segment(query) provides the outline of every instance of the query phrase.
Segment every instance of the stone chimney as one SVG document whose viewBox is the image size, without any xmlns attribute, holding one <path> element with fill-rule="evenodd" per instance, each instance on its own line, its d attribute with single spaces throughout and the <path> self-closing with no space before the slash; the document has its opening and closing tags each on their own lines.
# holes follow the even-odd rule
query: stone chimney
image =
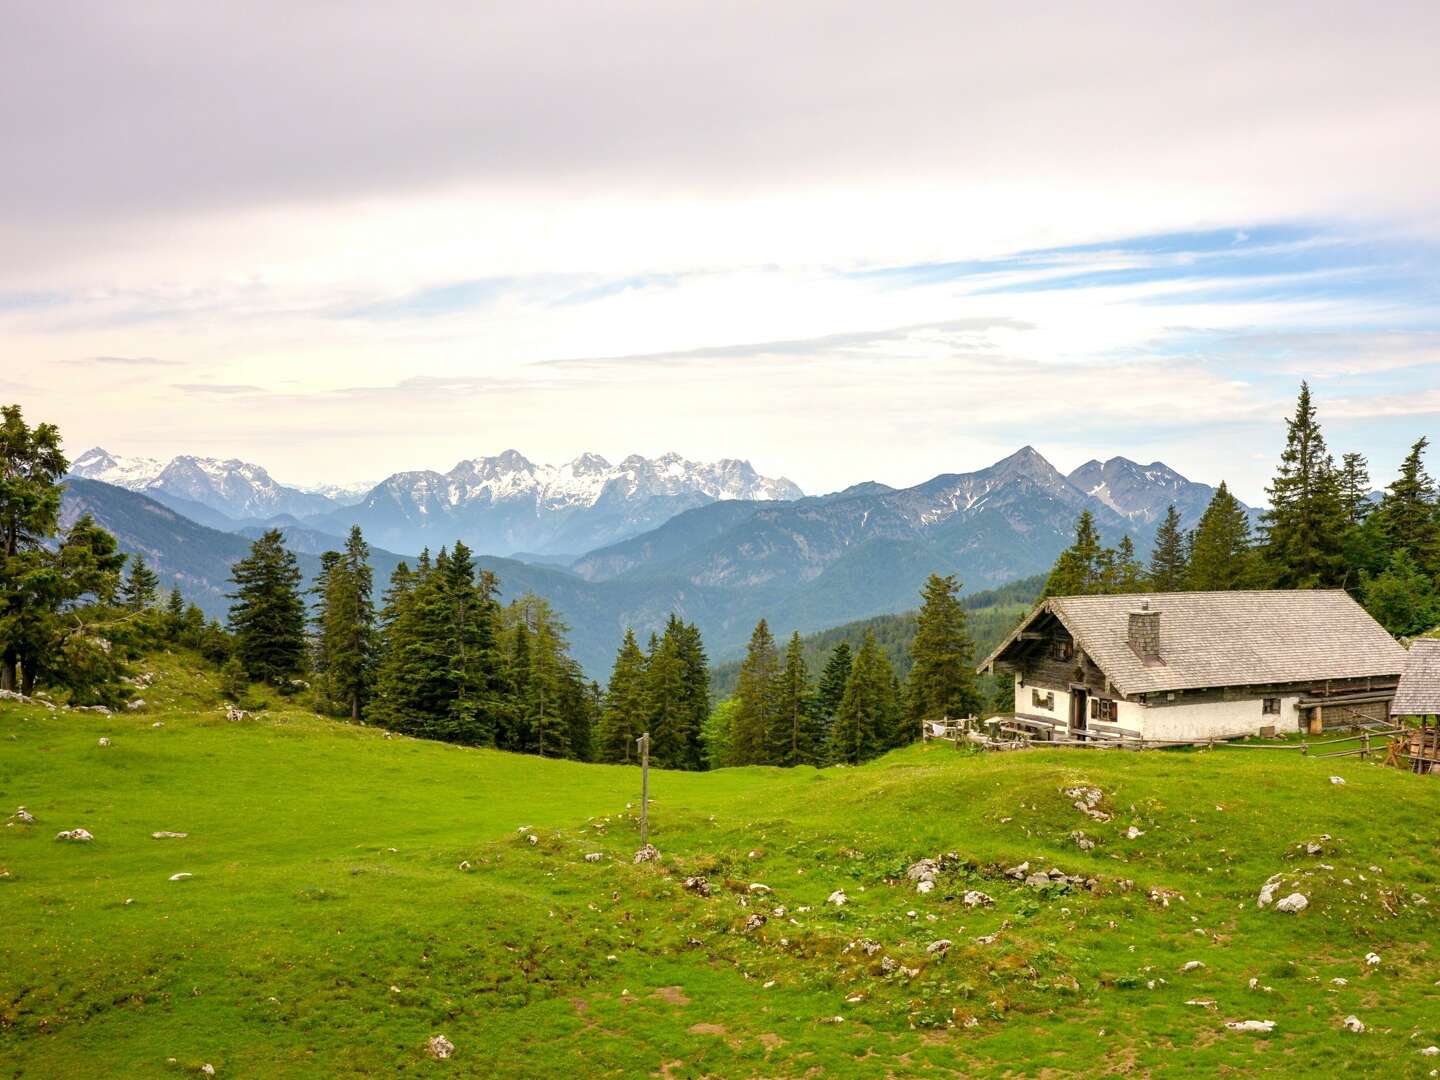
<svg viewBox="0 0 1440 1080">
<path fill-rule="evenodd" d="M 1138 609 L 1129 612 L 1128 633 L 1129 644 L 1138 657 L 1147 664 L 1161 663 L 1160 612 L 1151 609 L 1148 600 L 1142 600 Z"/>
</svg>

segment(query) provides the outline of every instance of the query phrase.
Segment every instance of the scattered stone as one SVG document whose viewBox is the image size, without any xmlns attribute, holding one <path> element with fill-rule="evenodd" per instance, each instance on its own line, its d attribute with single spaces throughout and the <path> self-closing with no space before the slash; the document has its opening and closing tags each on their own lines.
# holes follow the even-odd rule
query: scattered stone
<svg viewBox="0 0 1440 1080">
<path fill-rule="evenodd" d="M 1168 908 L 1172 900 L 1184 901 L 1184 896 L 1176 891 L 1165 887 L 1155 886 L 1149 890 L 1149 899 L 1163 908 Z"/>
<path fill-rule="evenodd" d="M 1337 776 L 1329 776 L 1329 782 L 1333 785 L 1345 785 L 1346 781 L 1343 777 Z"/>
<path fill-rule="evenodd" d="M 658 861 L 660 857 L 660 852 L 652 845 L 647 843 L 635 853 L 633 861 L 637 865 L 643 863 Z"/>
<path fill-rule="evenodd" d="M 991 934 L 975 938 L 976 943 L 982 945 L 989 945 L 994 943 L 997 940 L 998 934 Z"/>
<path fill-rule="evenodd" d="M 1132 825 L 1127 829 L 1126 836 L 1127 839 L 1132 840 L 1136 839 L 1144 835 L 1144 831 L 1140 830 L 1136 827 Z"/>
<path fill-rule="evenodd" d="M 1024 884 L 1031 887 L 1041 887 L 1048 886 L 1051 880 L 1048 874 L 1042 872 L 1038 872 L 1027 875 L 1024 880 Z"/>
<path fill-rule="evenodd" d="M 146 701 L 142 698 L 136 698 L 126 703 L 126 709 L 129 711 L 134 711 L 146 706 Z"/>
<path fill-rule="evenodd" d="M 225 709 L 226 720 L 230 722 L 239 722 L 248 718 L 249 713 L 232 703 L 226 703 L 224 707 Z"/>
<path fill-rule="evenodd" d="M 962 900 L 963 905 L 969 908 L 981 907 L 994 905 L 994 899 L 985 893 L 977 890 L 969 890 L 963 895 Z"/>
<path fill-rule="evenodd" d="M 109 747 L 111 744 L 111 740 L 107 737 L 101 737 L 98 741 L 98 745 L 101 747 Z"/>
<path fill-rule="evenodd" d="M 906 872 L 906 878 L 919 884 L 929 882 L 933 885 L 940 871 L 939 865 L 935 859 L 926 858 L 918 861 L 910 866 Z"/>
<path fill-rule="evenodd" d="M 1283 874 L 1276 874 L 1267 880 L 1262 887 L 1257 898 L 1257 907 L 1263 908 L 1273 902 L 1275 893 L 1281 885 Z"/>
<path fill-rule="evenodd" d="M 1204 962 L 1196 960 L 1192 960 L 1183 964 L 1180 969 L 1182 973 L 1204 969 L 1206 966 Z"/>
<path fill-rule="evenodd" d="M 848 902 L 848 898 L 843 890 L 836 890 L 827 897 L 827 903 L 837 906 L 843 906 Z"/>
<path fill-rule="evenodd" d="M 20 806 L 13 816 L 15 820 L 22 824 L 35 824 L 35 818 L 24 806 Z"/>
<path fill-rule="evenodd" d="M 948 939 L 939 939 L 928 944 L 926 949 L 927 953 L 933 955 L 943 955 L 948 951 L 953 943 Z"/>
<path fill-rule="evenodd" d="M 891 974 L 898 970 L 900 966 L 893 958 L 886 956 L 880 960 L 880 966 L 883 973 L 887 974 Z"/>
<path fill-rule="evenodd" d="M 1095 841 L 1084 834 L 1083 831 L 1076 830 L 1070 835 L 1080 850 L 1092 850 L 1095 846 Z"/>
<path fill-rule="evenodd" d="M 192 878 L 193 874 L 186 872 L 180 872 L 170 876 L 168 880 L 173 882 L 178 881 L 188 880 Z"/>
<path fill-rule="evenodd" d="M 1284 897 L 1275 904 L 1275 911 L 1283 913 L 1297 913 L 1306 909 L 1309 905 L 1309 900 L 1302 894 L 1297 892 Z"/>
<path fill-rule="evenodd" d="M 1357 1017 L 1353 1015 L 1346 1016 L 1341 1025 L 1347 1030 L 1356 1033 L 1363 1033 L 1366 1029 L 1366 1025 Z"/>
<path fill-rule="evenodd" d="M 1064 794 L 1074 800 L 1073 807 L 1095 820 L 1101 822 L 1107 822 L 1111 819 L 1109 814 L 1097 808 L 1103 797 L 1103 793 L 1099 788 L 1088 786 L 1081 786 L 1065 789 Z"/>
<path fill-rule="evenodd" d="M 702 876 L 690 876 L 685 879 L 684 884 L 685 889 L 703 897 L 709 897 L 712 892 L 712 888 L 707 879 Z"/>
<path fill-rule="evenodd" d="M 923 880 L 917 883 L 916 889 L 917 893 L 924 894 L 930 893 L 935 888 L 935 882 L 928 880 Z"/>
<path fill-rule="evenodd" d="M 1215 1009 L 1217 1004 L 1214 999 L 1190 999 L 1185 1002 L 1185 1005 L 1202 1007 L 1209 1009 Z"/>
<path fill-rule="evenodd" d="M 1026 861 L 1016 866 L 1009 868 L 1004 871 L 1005 875 L 1017 880 L 1023 880 L 1028 874 L 1030 864 Z"/>
<path fill-rule="evenodd" d="M 533 846 L 538 845 L 538 837 L 534 833 L 527 835 L 526 839 L 529 844 Z"/>
<path fill-rule="evenodd" d="M 1269 1033 L 1275 1028 L 1275 1022 L 1270 1020 L 1246 1020 L 1227 1022 L 1225 1026 L 1231 1030 L 1241 1032 L 1250 1032 Z"/>
<path fill-rule="evenodd" d="M 1336 977 L 1331 980 L 1332 985 L 1343 987 L 1348 985 L 1348 980 L 1342 977 Z"/>
<path fill-rule="evenodd" d="M 152 723 L 151 727 L 156 729 L 164 727 L 163 721 L 157 721 Z"/>
<path fill-rule="evenodd" d="M 769 886 L 759 883 L 751 883 L 748 887 L 748 892 L 753 895 L 765 895 L 772 891 Z"/>
<path fill-rule="evenodd" d="M 438 1060 L 444 1060 L 450 1058 L 455 1051 L 455 1045 L 442 1034 L 438 1034 L 428 1038 L 426 1046 L 428 1055 L 432 1058 Z"/>
<path fill-rule="evenodd" d="M 1440 1054 L 1440 1047 L 1433 1045 L 1420 1049 L 1419 1053 L 1423 1056 L 1434 1057 Z"/>
<path fill-rule="evenodd" d="M 92 705 L 90 706 L 78 706 L 74 707 L 74 711 L 81 712 L 92 712 L 107 716 L 113 715 L 111 711 L 108 707 L 101 705 Z"/>
<path fill-rule="evenodd" d="M 188 837 L 188 834 L 183 832 L 163 831 L 158 831 L 151 834 L 153 839 L 183 839 Z"/>
<path fill-rule="evenodd" d="M 1375 966 L 1381 964 L 1381 957 L 1377 954 L 1373 952 L 1369 952 L 1364 959 L 1367 966 Z"/>
<path fill-rule="evenodd" d="M 750 933 L 762 927 L 767 921 L 767 917 L 761 913 L 756 912 L 749 915 L 746 920 L 743 927 L 743 932 Z"/>
<path fill-rule="evenodd" d="M 201 1066 L 200 1071 L 203 1075 L 210 1076 L 216 1076 L 216 1071 L 213 1065 L 209 1063 L 206 1063 Z"/>
<path fill-rule="evenodd" d="M 587 863 L 598 863 L 602 861 L 603 857 L 603 853 L 599 852 L 587 853 L 584 857 Z"/>
<path fill-rule="evenodd" d="M 69 830 L 65 830 L 57 833 L 56 840 L 82 842 L 89 842 L 93 840 L 93 835 L 83 828 L 77 828 Z"/>
<path fill-rule="evenodd" d="M 462 872 L 469 872 L 472 868 L 471 863 L 466 859 L 458 864 L 458 870 Z"/>
</svg>

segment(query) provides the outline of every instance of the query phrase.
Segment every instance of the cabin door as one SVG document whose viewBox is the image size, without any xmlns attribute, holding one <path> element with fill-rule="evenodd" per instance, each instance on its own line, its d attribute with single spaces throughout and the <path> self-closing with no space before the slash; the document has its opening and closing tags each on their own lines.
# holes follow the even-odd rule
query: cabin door
<svg viewBox="0 0 1440 1080">
<path fill-rule="evenodd" d="M 1089 698 L 1088 691 L 1082 687 L 1071 687 L 1071 696 L 1070 730 L 1072 735 L 1086 732 L 1089 709 Z"/>
</svg>

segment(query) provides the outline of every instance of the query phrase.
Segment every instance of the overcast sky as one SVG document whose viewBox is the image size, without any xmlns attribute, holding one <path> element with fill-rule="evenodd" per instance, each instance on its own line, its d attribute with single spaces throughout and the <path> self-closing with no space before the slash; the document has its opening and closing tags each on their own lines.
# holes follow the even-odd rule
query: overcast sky
<svg viewBox="0 0 1440 1080">
<path fill-rule="evenodd" d="M 354 481 L 516 448 L 538 462 L 675 450 L 697 459 L 737 455 L 818 493 L 870 478 L 898 485 L 981 466 L 1029 442 L 1066 470 L 1093 456 L 1159 460 L 1260 502 L 1300 379 L 1311 379 L 1333 449 L 1366 451 L 1382 483 L 1415 436 L 1436 432 L 1440 390 L 1440 3 L 1111 4 L 833 3 L 34 3 L 0 0 L 0 396 L 62 426 L 72 456 L 97 443 L 118 454 L 242 456 L 288 481 Z"/>
</svg>

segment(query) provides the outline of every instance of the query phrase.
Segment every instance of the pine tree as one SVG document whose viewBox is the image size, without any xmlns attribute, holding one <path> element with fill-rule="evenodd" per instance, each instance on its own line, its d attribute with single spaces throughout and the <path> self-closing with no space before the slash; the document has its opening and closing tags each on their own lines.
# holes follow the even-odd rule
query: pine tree
<svg viewBox="0 0 1440 1080">
<path fill-rule="evenodd" d="M 472 745 L 494 745 L 504 706 L 504 667 L 501 654 L 501 615 L 497 598 L 498 582 L 490 571 L 477 572 L 469 547 L 457 540 L 443 566 L 437 561 L 435 575 L 442 635 L 441 648 L 448 657 L 454 695 L 447 709 L 450 738 Z"/>
<path fill-rule="evenodd" d="M 645 659 L 634 636 L 633 629 L 627 628 L 613 668 L 604 699 L 596 741 L 596 755 L 599 761 L 614 763 L 630 763 L 636 740 L 642 732 L 646 721 L 647 705 Z"/>
<path fill-rule="evenodd" d="M 1389 553 L 1402 553 L 1416 565 L 1433 573 L 1440 569 L 1440 524 L 1436 517 L 1436 489 L 1422 462 L 1429 438 L 1421 437 L 1412 446 L 1401 466 L 1398 476 L 1388 487 L 1375 513 L 1375 524 Z"/>
<path fill-rule="evenodd" d="M 903 735 L 904 742 L 919 738 L 925 722 L 978 714 L 983 709 L 983 700 L 976 683 L 974 671 L 974 644 L 968 632 L 965 611 L 959 599 L 960 584 L 955 577 L 931 574 L 922 591 L 922 605 L 917 618 L 915 636 L 911 646 L 912 664 L 907 680 L 905 698 L 909 717 Z"/>
<path fill-rule="evenodd" d="M 679 767 L 695 770 L 705 768 L 706 754 L 702 733 L 710 714 L 710 675 L 708 662 L 699 628 L 692 623 L 681 626 L 677 632 L 678 648 L 682 669 L 681 724 L 682 762 Z"/>
<path fill-rule="evenodd" d="M 868 630 L 854 661 L 843 699 L 830 730 L 829 759 L 837 763 L 854 764 L 873 758 L 895 743 L 898 707 L 895 676 L 889 660 L 876 644 L 873 632 Z"/>
<path fill-rule="evenodd" d="M 1149 568 L 1150 585 L 1156 592 L 1173 592 L 1183 589 L 1188 570 L 1187 549 L 1180 516 L 1175 506 L 1171 503 L 1157 531 Z"/>
<path fill-rule="evenodd" d="M 237 590 L 231 595 L 230 626 L 235 638 L 235 651 L 248 675 L 259 681 L 275 681 L 302 671 L 305 655 L 305 607 L 300 593 L 301 573 L 294 555 L 286 547 L 279 529 L 270 529 L 252 544 L 250 555 L 236 562 L 232 568 L 232 578 Z"/>
<path fill-rule="evenodd" d="M 343 553 L 327 575 L 321 636 L 329 667 L 328 680 L 331 693 L 346 707 L 353 722 L 360 722 L 363 707 L 370 698 L 374 680 L 375 644 L 373 597 L 373 572 L 369 564 L 369 549 L 358 526 L 352 526 Z"/>
<path fill-rule="evenodd" d="M 835 715 L 838 711 L 849 679 L 853 663 L 852 653 L 849 644 L 842 640 L 836 646 L 827 660 L 820 677 L 815 697 L 815 711 L 819 728 L 819 742 L 822 747 L 828 744 L 829 731 Z"/>
<path fill-rule="evenodd" d="M 774 640 L 765 620 L 761 619 L 754 629 L 737 681 L 735 697 L 737 705 L 731 738 L 732 762 L 738 765 L 769 764 L 771 735 L 779 721 L 778 683 L 780 672 L 780 663 Z"/>
<path fill-rule="evenodd" d="M 1343 455 L 1339 481 L 1341 503 L 1345 521 L 1352 526 L 1360 525 L 1370 510 L 1369 496 L 1371 480 L 1368 469 L 1368 462 L 1364 455 L 1357 452 L 1351 452 Z"/>
<path fill-rule="evenodd" d="M 512 605 L 528 628 L 530 639 L 530 667 L 527 696 L 521 703 L 524 728 L 533 740 L 526 749 L 541 756 L 566 757 L 571 756 L 571 729 L 573 717 L 567 713 L 567 704 L 575 704 L 574 683 L 583 684 L 577 668 L 568 656 L 565 635 L 569 629 L 556 616 L 548 601 L 533 594 L 527 594 Z"/>
<path fill-rule="evenodd" d="M 770 734 L 770 759 L 773 764 L 788 766 L 819 763 L 823 747 L 819 744 L 812 692 L 800 634 L 794 632 L 785 653 L 784 666 L 778 677 L 776 687 L 777 716 Z"/>
<path fill-rule="evenodd" d="M 131 611 L 142 611 L 155 605 L 158 597 L 159 579 L 157 574 L 146 565 L 142 556 L 137 553 L 130 558 L 128 571 L 120 586 L 119 594 L 121 605 Z"/>
<path fill-rule="evenodd" d="M 698 768 L 697 744 L 704 714 L 697 711 L 690 630 L 672 613 L 662 637 L 657 640 L 653 637 L 646 669 L 647 701 L 647 727 L 651 736 L 651 758 L 653 763 L 666 768 Z M 705 695 L 708 699 L 708 674 Z"/>
<path fill-rule="evenodd" d="M 326 709 L 334 709 L 336 699 L 330 684 L 330 665 L 328 651 L 328 642 L 325 631 L 326 599 L 331 578 L 342 558 L 340 553 L 332 550 L 321 553 L 319 569 L 310 590 L 310 595 L 315 598 L 310 619 L 311 637 L 311 649 L 310 664 L 312 686 Z"/>
<path fill-rule="evenodd" d="M 1293 419 L 1287 419 L 1287 441 L 1276 476 L 1267 490 L 1272 504 L 1264 517 L 1264 558 L 1270 578 L 1279 588 L 1313 588 L 1340 585 L 1346 573 L 1342 535 L 1346 520 L 1342 504 L 1339 476 L 1318 424 L 1307 382 L 1302 385 Z"/>
<path fill-rule="evenodd" d="M 1107 583 L 1107 592 L 1128 594 L 1140 591 L 1143 587 L 1145 576 L 1144 568 L 1138 559 L 1132 539 L 1127 533 L 1121 540 L 1117 547 L 1111 564 L 1113 568 Z"/>
<path fill-rule="evenodd" d="M 1252 553 L 1248 513 L 1222 481 L 1195 530 L 1186 581 L 1187 588 L 1198 591 L 1225 591 L 1243 588 L 1250 583 L 1252 575 Z"/>
</svg>

